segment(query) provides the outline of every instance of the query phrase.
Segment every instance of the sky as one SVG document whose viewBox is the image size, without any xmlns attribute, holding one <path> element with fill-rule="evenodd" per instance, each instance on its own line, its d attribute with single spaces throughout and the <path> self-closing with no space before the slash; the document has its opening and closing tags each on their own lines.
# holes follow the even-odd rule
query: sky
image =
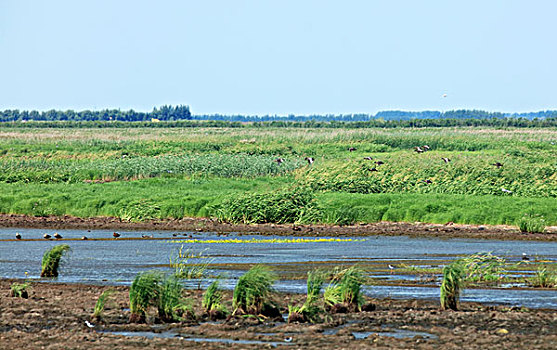
<svg viewBox="0 0 557 350">
<path fill-rule="evenodd" d="M 466 1 L 402 0 L 379 1 L 367 0 L 210 0 L 156 1 L 124 0 L 44 1 L 0 0 L 0 109 L 41 110 L 57 109 L 94 110 L 113 108 L 147 111 L 162 105 L 189 105 L 193 114 L 237 114 L 258 115 L 375 113 L 382 110 L 428 110 L 477 109 L 506 112 L 519 112 L 557 109 L 557 48 L 555 44 L 557 1 L 471 0 Z"/>
</svg>

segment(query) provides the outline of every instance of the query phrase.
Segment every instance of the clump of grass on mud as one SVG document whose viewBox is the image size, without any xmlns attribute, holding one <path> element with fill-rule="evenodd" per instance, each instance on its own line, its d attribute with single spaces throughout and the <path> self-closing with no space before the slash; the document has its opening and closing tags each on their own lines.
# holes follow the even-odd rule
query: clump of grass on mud
<svg viewBox="0 0 557 350">
<path fill-rule="evenodd" d="M 233 306 L 234 310 L 233 314 L 250 314 L 257 315 L 262 313 L 264 309 L 270 306 L 270 302 L 269 298 L 272 290 L 272 285 L 277 276 L 267 267 L 263 265 L 255 265 L 242 276 L 239 279 L 233 293 Z"/>
<path fill-rule="evenodd" d="M 462 265 L 465 272 L 465 280 L 474 282 L 481 281 L 495 281 L 503 278 L 505 271 L 506 261 L 505 259 L 494 255 L 490 252 L 485 253 L 479 253 L 470 255 L 459 260 Z"/>
<path fill-rule="evenodd" d="M 530 214 L 526 214 L 518 220 L 517 225 L 522 233 L 543 233 L 545 229 L 546 225 L 545 221 L 543 216 Z"/>
<path fill-rule="evenodd" d="M 324 295 L 325 303 L 335 311 L 340 312 L 340 310 L 356 310 L 360 311 L 364 301 L 361 289 L 366 280 L 364 273 L 361 267 L 356 265 L 349 268 L 341 269 L 337 269 L 332 278 L 329 285 L 325 290 Z"/>
<path fill-rule="evenodd" d="M 441 283 L 440 295 L 441 307 L 444 309 L 458 310 L 460 294 L 464 286 L 465 268 L 459 260 L 449 265 L 444 267 L 443 272 L 442 285 Z"/>
<path fill-rule="evenodd" d="M 289 323 L 296 322 L 314 322 L 319 321 L 319 313 L 323 311 L 323 307 L 318 304 L 321 289 L 325 281 L 325 272 L 321 270 L 308 271 L 307 280 L 307 298 L 303 305 L 299 306 L 288 306 L 289 312 L 288 321 Z"/>
<path fill-rule="evenodd" d="M 553 270 L 547 266 L 541 265 L 543 266 L 539 266 L 536 272 L 532 278 L 530 278 L 529 283 L 534 287 L 548 288 L 552 288 L 557 287 L 557 273 L 554 267 Z"/>
<path fill-rule="evenodd" d="M 28 282 L 23 283 L 19 283 L 15 282 L 11 284 L 10 289 L 10 296 L 13 297 L 17 297 L 27 299 L 29 296 L 28 292 L 29 284 Z"/>
<path fill-rule="evenodd" d="M 322 211 L 316 202 L 314 192 L 306 188 L 296 188 L 294 189 L 282 190 L 269 193 L 253 193 L 224 200 L 223 203 L 214 207 L 214 213 L 219 220 L 227 222 L 252 224 L 250 223 L 294 223 L 315 222 L 319 221 L 322 215 Z"/>
<path fill-rule="evenodd" d="M 60 266 L 63 255 L 70 250 L 70 246 L 66 244 L 62 245 L 57 245 L 53 247 L 44 254 L 41 265 L 41 277 L 58 277 L 58 270 Z"/>
<path fill-rule="evenodd" d="M 105 309 L 106 304 L 109 298 L 114 292 L 114 290 L 110 289 L 104 291 L 103 292 L 99 297 L 95 305 L 93 315 L 92 313 L 92 318 L 97 319 L 95 320 L 100 320 Z"/>
<path fill-rule="evenodd" d="M 228 311 L 224 305 L 222 301 L 223 295 L 220 285 L 219 279 L 217 279 L 211 283 L 205 292 L 203 296 L 202 302 L 202 306 L 209 315 L 210 318 L 214 320 L 218 319 L 223 318 L 228 314 Z"/>
<path fill-rule="evenodd" d="M 144 272 L 137 275 L 132 283 L 129 293 L 130 303 L 130 322 L 135 323 L 142 323 L 146 321 L 146 316 L 150 308 L 152 307 L 157 309 L 160 320 L 164 322 L 172 322 L 182 319 L 182 316 L 192 317 L 191 306 L 182 296 L 183 287 L 180 282 L 180 279 L 175 275 L 166 275 L 159 271 L 153 270 Z"/>
</svg>

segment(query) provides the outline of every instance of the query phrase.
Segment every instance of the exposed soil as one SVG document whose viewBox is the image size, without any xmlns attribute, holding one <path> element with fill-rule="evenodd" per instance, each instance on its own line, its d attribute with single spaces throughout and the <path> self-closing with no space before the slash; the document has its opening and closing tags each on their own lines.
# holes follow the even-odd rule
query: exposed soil
<svg viewBox="0 0 557 350">
<path fill-rule="evenodd" d="M 0 214 L 0 227 L 16 227 L 66 229 L 109 229 L 132 230 L 163 230 L 186 231 L 223 232 L 237 232 L 256 233 L 262 235 L 330 236 L 338 237 L 347 236 L 361 236 L 382 235 L 397 236 L 401 235 L 429 237 L 452 238 L 468 238 L 514 240 L 528 240 L 557 241 L 557 226 L 546 228 L 546 233 L 540 234 L 532 234 L 522 233 L 515 227 L 510 226 L 468 225 L 448 223 L 444 224 L 411 223 L 395 222 L 383 222 L 348 226 L 318 225 L 266 224 L 251 225 L 222 223 L 212 219 L 202 218 L 187 218 L 172 220 L 151 220 L 139 222 L 127 222 L 118 218 L 110 217 L 81 218 L 69 216 L 55 217 L 57 216 L 38 217 L 15 214 Z"/>
<path fill-rule="evenodd" d="M 148 324 L 129 324 L 128 287 L 113 287 L 72 284 L 32 283 L 29 299 L 9 297 L 9 288 L 13 280 L 0 280 L 0 349 L 178 349 L 189 348 L 226 349 L 230 348 L 255 349 L 276 347 L 287 349 L 412 349 L 488 349 L 492 348 L 539 349 L 557 349 L 557 310 L 533 310 L 488 306 L 472 303 L 463 303 L 459 312 L 440 310 L 438 301 L 371 300 L 376 307 L 373 311 L 331 315 L 326 322 L 317 324 L 288 324 L 282 321 L 260 320 L 252 318 L 232 318 L 227 321 L 207 322 L 199 308 L 202 291 L 188 291 L 196 307 L 197 320 L 170 324 L 154 324 L 154 317 L 148 317 Z M 102 321 L 93 320 L 91 316 L 97 297 L 108 288 L 116 290 L 107 307 Z M 162 333 L 172 331 L 169 338 L 147 338 L 139 336 L 129 336 L 110 334 L 105 331 L 148 331 Z M 302 302 L 304 295 L 275 295 L 275 300 L 285 313 L 288 304 Z M 258 341 L 258 344 L 227 344 L 223 342 L 203 342 L 187 341 L 193 337 L 251 341 Z M 400 339 L 389 336 L 384 332 L 399 329 L 430 333 L 430 335 L 416 335 Z M 87 327 L 86 320 L 94 324 L 94 328 Z M 366 339 L 357 339 L 363 332 Z M 230 292 L 226 292 L 226 298 L 230 300 Z"/>
</svg>

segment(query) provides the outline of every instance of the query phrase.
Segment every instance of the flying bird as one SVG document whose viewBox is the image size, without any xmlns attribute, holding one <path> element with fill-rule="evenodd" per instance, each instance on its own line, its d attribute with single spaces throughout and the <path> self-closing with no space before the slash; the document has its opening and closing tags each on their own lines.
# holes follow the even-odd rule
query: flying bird
<svg viewBox="0 0 557 350">
<path fill-rule="evenodd" d="M 448 95 L 446 93 L 441 96 L 444 98 L 446 98 Z"/>
</svg>

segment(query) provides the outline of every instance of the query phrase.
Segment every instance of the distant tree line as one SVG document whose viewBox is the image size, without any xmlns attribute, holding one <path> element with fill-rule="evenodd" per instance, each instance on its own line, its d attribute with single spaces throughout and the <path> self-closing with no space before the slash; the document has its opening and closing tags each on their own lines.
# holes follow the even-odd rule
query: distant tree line
<svg viewBox="0 0 557 350">
<path fill-rule="evenodd" d="M 61 111 L 59 110 L 50 110 L 41 112 L 37 111 L 3 110 L 0 114 L 0 122 L 6 122 L 17 121 L 21 122 L 34 121 L 123 121 L 127 122 L 159 120 L 163 121 L 182 120 L 191 120 L 191 113 L 189 107 L 180 105 L 174 107 L 165 105 L 158 108 L 155 107 L 151 112 L 138 112 L 133 110 L 123 111 L 115 109 L 111 110 L 107 109 L 98 111 L 94 111 L 86 110 L 77 112 L 72 110 Z"/>
<path fill-rule="evenodd" d="M 379 125 L 386 121 L 393 121 L 410 122 L 410 124 L 421 125 L 418 121 L 425 120 L 450 120 L 440 124 L 452 123 L 456 120 L 466 120 L 465 124 L 471 123 L 467 120 L 488 120 L 499 119 L 504 120 L 503 124 L 514 123 L 506 120 L 518 120 L 518 124 L 523 122 L 519 120 L 543 120 L 557 118 L 557 110 L 521 113 L 511 113 L 491 112 L 479 110 L 454 110 L 442 112 L 438 111 L 381 111 L 374 115 L 370 114 L 346 114 L 336 115 L 332 114 L 320 115 L 296 115 L 292 114 L 287 116 L 271 115 L 256 116 L 244 115 L 192 115 L 189 106 L 164 106 L 154 109 L 150 112 L 138 112 L 133 110 L 123 111 L 115 109 L 111 110 L 107 109 L 98 111 L 51 110 L 42 112 L 36 111 L 5 110 L 0 112 L 0 122 L 60 121 L 88 122 L 93 121 L 118 122 L 183 121 L 218 121 L 248 123 L 280 122 L 324 122 L 328 123 L 341 122 L 351 123 L 356 122 L 368 122 Z M 427 122 L 433 124 L 437 122 Z M 492 121 L 487 123 L 496 123 Z"/>
</svg>

